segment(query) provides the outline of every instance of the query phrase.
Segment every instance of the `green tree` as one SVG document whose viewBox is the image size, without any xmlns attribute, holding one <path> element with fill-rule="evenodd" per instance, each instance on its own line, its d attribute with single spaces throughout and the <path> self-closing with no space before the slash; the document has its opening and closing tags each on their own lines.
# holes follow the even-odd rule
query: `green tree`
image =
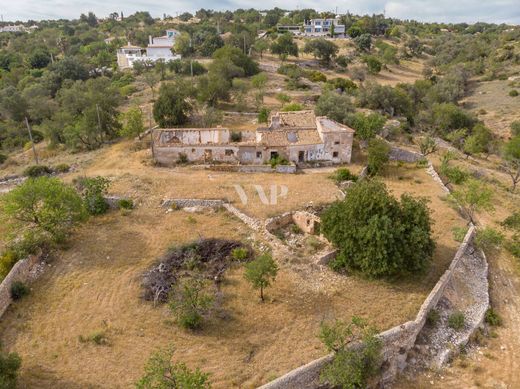
<svg viewBox="0 0 520 389">
<path fill-rule="evenodd" d="M 517 185 L 520 181 L 520 134 L 510 140 L 504 145 L 503 152 L 503 158 L 502 167 L 505 172 L 511 177 L 512 183 L 512 191 L 515 192 Z"/>
<path fill-rule="evenodd" d="M 187 92 L 183 86 L 183 83 L 163 83 L 160 88 L 159 92 L 159 96 L 153 107 L 153 113 L 155 121 L 163 128 L 167 128 L 181 125 L 187 122 L 193 109 L 192 105 L 188 100 Z"/>
<path fill-rule="evenodd" d="M 314 57 L 319 59 L 327 65 L 330 64 L 331 60 L 336 57 L 339 50 L 339 47 L 334 43 L 324 38 L 319 38 L 307 41 L 304 47 L 303 51 L 306 53 L 312 53 Z"/>
<path fill-rule="evenodd" d="M 141 140 L 141 135 L 145 130 L 143 122 L 143 113 L 139 107 L 131 107 L 124 115 L 125 123 L 120 132 L 122 136 L 129 138 L 139 137 Z"/>
<path fill-rule="evenodd" d="M 16 388 L 16 384 L 18 372 L 21 366 L 21 358 L 15 353 L 11 353 L 7 354 L 0 352 L 0 388 L 5 389 L 12 389 Z"/>
<path fill-rule="evenodd" d="M 371 55 L 364 57 L 363 61 L 366 63 L 369 73 L 374 74 L 378 74 L 382 69 L 382 64 L 380 60 L 375 56 Z"/>
<path fill-rule="evenodd" d="M 382 360 L 381 356 L 382 342 L 377 336 L 377 332 L 373 327 L 369 326 L 365 320 L 353 316 L 350 323 L 337 320 L 333 324 L 322 323 L 320 329 L 320 338 L 329 351 L 334 351 L 334 360 L 324 368 L 320 376 L 320 380 L 339 388 L 354 389 L 366 387 L 369 379 L 377 373 L 381 364 Z M 353 342 L 357 342 L 357 346 L 351 347 Z"/>
<path fill-rule="evenodd" d="M 383 129 L 384 125 L 387 119 L 381 115 L 376 113 L 372 113 L 368 115 L 360 112 L 354 115 L 352 122 L 352 126 L 356 131 L 356 135 L 362 140 L 367 141 L 373 138 L 380 133 Z"/>
<path fill-rule="evenodd" d="M 479 123 L 474 127 L 470 136 L 466 138 L 464 143 L 463 148 L 464 153 L 474 155 L 481 154 L 483 153 L 487 155 L 489 154 L 491 145 L 493 140 L 493 135 L 490 129 L 483 124 Z"/>
<path fill-rule="evenodd" d="M 47 67 L 47 65 L 51 62 L 51 58 L 49 52 L 44 49 L 37 49 L 31 53 L 28 59 L 28 62 L 32 69 L 41 69 Z"/>
<path fill-rule="evenodd" d="M 354 42 L 359 49 L 359 50 L 366 51 L 370 51 L 372 44 L 371 34 L 363 34 L 354 38 Z"/>
<path fill-rule="evenodd" d="M 201 327 L 204 319 L 203 315 L 207 313 L 213 304 L 213 299 L 209 294 L 205 293 L 205 284 L 203 280 L 199 278 L 188 278 L 179 282 L 174 289 L 170 297 L 170 308 L 176 317 L 179 325 L 185 328 L 193 330 L 197 329 Z"/>
<path fill-rule="evenodd" d="M 109 207 L 105 197 L 111 182 L 106 178 L 99 176 L 96 177 L 83 177 L 77 180 L 77 187 L 81 192 L 85 206 L 85 207 L 89 214 L 96 215 L 105 214 Z"/>
<path fill-rule="evenodd" d="M 451 197 L 456 203 L 462 207 L 467 217 L 474 223 L 476 223 L 475 217 L 477 212 L 484 211 L 494 211 L 493 200 L 493 190 L 481 182 L 475 179 L 469 179 L 465 185 L 452 192 Z"/>
<path fill-rule="evenodd" d="M 160 76 L 156 73 L 152 71 L 148 71 L 144 73 L 143 78 L 144 82 L 150 87 L 152 94 L 152 101 L 156 100 L 155 99 L 155 88 L 156 84 L 160 81 Z"/>
<path fill-rule="evenodd" d="M 204 373 L 198 369 L 194 370 L 189 369 L 183 362 L 172 362 L 173 348 L 166 348 L 168 349 L 158 351 L 151 355 L 144 368 L 144 374 L 135 384 L 136 389 L 207 389 L 211 388 L 209 380 L 209 374 Z"/>
<path fill-rule="evenodd" d="M 245 54 L 239 49 L 235 47 L 229 46 L 225 46 L 220 48 L 214 52 L 213 57 L 214 61 L 229 60 L 236 66 L 242 69 L 245 76 L 251 76 L 257 74 L 259 71 L 259 67 L 258 63 Z"/>
<path fill-rule="evenodd" d="M 372 176 L 377 175 L 382 169 L 389 160 L 389 156 L 391 148 L 389 144 L 385 140 L 374 138 L 369 141 L 367 152 L 368 150 L 368 162 L 367 160 L 368 173 Z"/>
<path fill-rule="evenodd" d="M 253 45 L 253 47 L 254 51 L 260 54 L 260 58 L 263 58 L 263 52 L 267 51 L 268 50 L 270 46 L 266 39 L 257 39 Z"/>
<path fill-rule="evenodd" d="M 420 145 L 419 143 L 421 153 L 425 156 L 426 156 L 433 153 L 437 150 L 437 144 L 434 138 L 429 135 L 428 135 L 421 140 Z"/>
<path fill-rule="evenodd" d="M 270 254 L 261 254 L 259 257 L 245 265 L 245 271 L 244 275 L 247 281 L 249 281 L 255 289 L 259 289 L 262 302 L 264 301 L 264 289 L 270 286 L 275 279 L 278 272 L 278 266 Z"/>
<path fill-rule="evenodd" d="M 350 97 L 346 95 L 340 94 L 330 91 L 325 91 L 319 98 L 316 104 L 315 111 L 316 115 L 321 116 L 326 116 L 331 119 L 341 123 L 346 124 L 350 114 L 355 110 Z"/>
<path fill-rule="evenodd" d="M 337 257 L 331 262 L 331 266 L 338 270 L 346 268 L 359 271 L 363 274 L 372 277 L 388 276 L 419 271 L 424 268 L 433 255 L 434 245 L 432 238 L 430 213 L 425 199 L 412 197 L 406 194 L 402 195 L 400 202 L 389 194 L 384 183 L 374 180 L 361 180 L 352 186 L 347 197 L 342 201 L 332 204 L 323 214 L 321 231 L 339 250 Z"/>
<path fill-rule="evenodd" d="M 27 234 L 34 234 L 39 237 L 46 238 L 59 242 L 65 239 L 75 225 L 86 218 L 86 212 L 81 198 L 73 188 L 63 183 L 58 178 L 43 177 L 30 178 L 22 184 L 0 198 L 0 216 L 12 234 L 19 236 L 23 236 Z"/>
<path fill-rule="evenodd" d="M 298 47 L 296 43 L 293 39 L 293 35 L 289 33 L 285 33 L 280 35 L 271 45 L 271 53 L 279 55 L 283 62 L 288 56 L 292 56 L 297 57 L 298 55 Z"/>
</svg>

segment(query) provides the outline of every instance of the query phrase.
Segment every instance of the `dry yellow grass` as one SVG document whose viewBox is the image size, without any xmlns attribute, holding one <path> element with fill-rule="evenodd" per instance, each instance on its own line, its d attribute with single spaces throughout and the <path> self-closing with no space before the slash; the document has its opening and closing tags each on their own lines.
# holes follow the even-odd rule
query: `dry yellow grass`
<svg viewBox="0 0 520 389">
<path fill-rule="evenodd" d="M 205 170 L 198 167 L 158 168 L 149 166 L 149 151 L 131 151 L 131 142 L 124 142 L 95 152 L 81 155 L 77 171 L 63 177 L 68 181 L 78 174 L 110 176 L 112 180 L 111 192 L 136 198 L 140 206 L 125 217 L 116 212 L 91 220 L 77 231 L 68 249 L 58 253 L 42 277 L 32 285 L 32 295 L 11 308 L 0 322 L 0 339 L 7 349 L 19 352 L 24 360 L 20 385 L 27 387 L 96 387 L 127 388 L 141 375 L 143 365 L 152 351 L 173 343 L 176 349 L 174 358 L 211 373 L 215 388 L 254 387 L 324 354 L 325 350 L 316 337 L 321 320 L 336 317 L 346 319 L 355 314 L 367 317 L 382 330 L 413 318 L 424 298 L 454 255 L 457 245 L 447 231 L 464 224 L 460 217 L 441 200 L 443 193 L 423 169 L 412 167 L 391 167 L 384 179 L 395 195 L 405 192 L 429 197 L 435 221 L 434 232 L 438 244 L 431 269 L 426 274 L 392 283 L 366 280 L 352 276 L 341 276 L 312 264 L 308 258 L 277 258 L 282 267 L 275 285 L 267 291 L 268 301 L 263 305 L 243 279 L 242 268 L 233 268 L 227 274 L 223 289 L 222 311 L 210 321 L 204 331 L 194 334 L 178 329 L 166 307 L 154 308 L 140 299 L 140 276 L 169 245 L 188 242 L 201 236 L 241 239 L 259 239 L 241 223 L 224 213 L 190 215 L 180 210 L 167 214 L 159 205 L 163 199 L 176 197 L 227 198 L 246 213 L 262 219 L 289 210 L 299 209 L 308 204 L 328 203 L 336 199 L 338 192 L 329 176 L 334 169 L 315 170 L 295 175 L 224 173 Z M 267 191 L 272 184 L 288 186 L 288 195 L 273 206 L 262 204 L 252 185 L 262 185 Z M 88 336 L 98 331 L 106 333 L 110 346 L 101 346 L 79 342 L 79 336 Z M 240 184 L 249 195 L 250 203 L 242 204 L 232 184 Z M 58 155 L 50 158 L 48 162 L 76 160 L 79 155 Z M 353 163 L 351 170 L 358 173 L 362 165 Z"/>
</svg>

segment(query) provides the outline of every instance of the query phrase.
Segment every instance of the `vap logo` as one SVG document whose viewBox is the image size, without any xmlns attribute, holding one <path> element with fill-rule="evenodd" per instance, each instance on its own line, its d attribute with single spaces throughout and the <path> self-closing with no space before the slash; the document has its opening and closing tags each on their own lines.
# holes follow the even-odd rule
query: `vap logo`
<svg viewBox="0 0 520 389">
<path fill-rule="evenodd" d="M 274 185 L 270 185 L 268 194 L 261 185 L 252 185 L 256 191 L 261 202 L 266 205 L 276 205 L 279 198 L 285 198 L 288 193 L 288 187 L 284 185 L 272 184 Z M 248 205 L 249 199 L 243 187 L 239 184 L 235 184 L 234 187 L 243 205 Z"/>
</svg>

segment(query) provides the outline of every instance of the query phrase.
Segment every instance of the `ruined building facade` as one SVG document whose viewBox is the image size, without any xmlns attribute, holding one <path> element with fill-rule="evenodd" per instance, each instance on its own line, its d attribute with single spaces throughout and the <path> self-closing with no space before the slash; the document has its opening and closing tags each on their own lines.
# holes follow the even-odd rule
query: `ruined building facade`
<svg viewBox="0 0 520 389">
<path fill-rule="evenodd" d="M 277 157 L 295 163 L 327 161 L 333 163 L 349 163 L 351 159 L 354 130 L 346 126 L 325 117 L 316 117 L 312 111 L 300 111 L 296 112 L 279 112 L 269 116 L 268 127 L 258 128 L 254 131 L 241 131 L 241 137 L 235 137 L 229 129 L 220 127 L 214 128 L 190 128 L 156 129 L 153 135 L 155 160 L 159 163 L 165 165 L 170 165 L 180 160 L 187 160 L 191 162 L 206 163 L 220 162 L 238 164 L 264 164 Z"/>
</svg>

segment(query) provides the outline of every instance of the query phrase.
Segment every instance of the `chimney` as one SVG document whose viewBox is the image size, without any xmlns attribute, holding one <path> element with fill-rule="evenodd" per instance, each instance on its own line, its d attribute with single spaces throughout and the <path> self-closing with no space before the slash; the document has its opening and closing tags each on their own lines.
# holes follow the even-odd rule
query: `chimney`
<svg viewBox="0 0 520 389">
<path fill-rule="evenodd" d="M 149 45 L 152 45 L 153 44 L 153 40 L 151 35 L 149 35 Z"/>
</svg>

